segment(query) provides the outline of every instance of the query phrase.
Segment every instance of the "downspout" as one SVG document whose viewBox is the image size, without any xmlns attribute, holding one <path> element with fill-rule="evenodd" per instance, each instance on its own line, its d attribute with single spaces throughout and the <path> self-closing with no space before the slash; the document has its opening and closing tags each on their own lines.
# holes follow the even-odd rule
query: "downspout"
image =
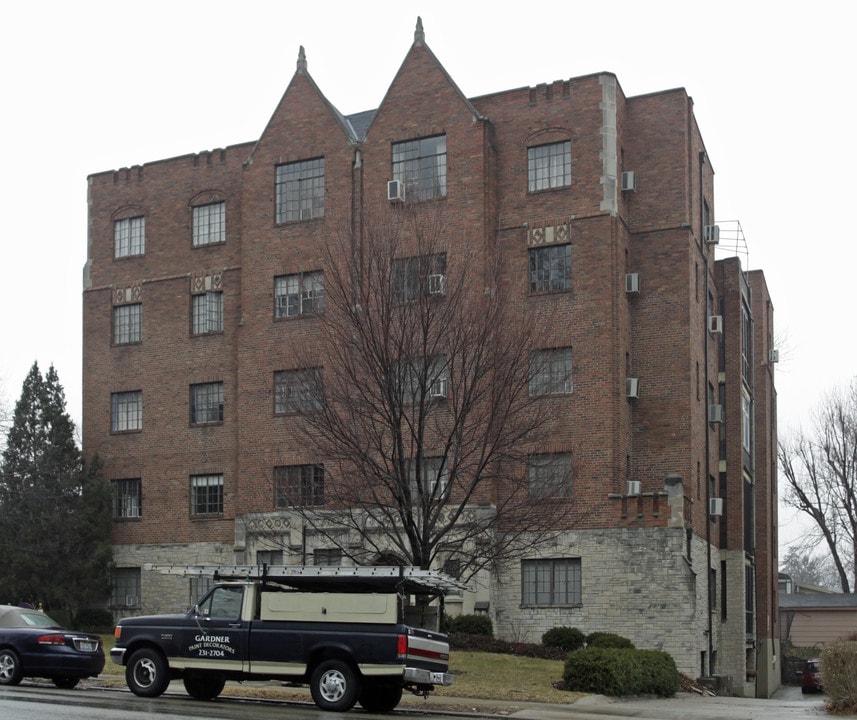
<svg viewBox="0 0 857 720">
<path fill-rule="evenodd" d="M 706 581 L 708 590 L 707 595 L 708 657 L 708 675 L 712 677 L 714 670 L 713 663 L 714 651 L 712 614 L 713 610 L 713 589 L 711 585 L 711 564 L 712 560 L 711 537 L 711 520 L 709 516 L 709 510 L 711 497 L 710 446 L 710 435 L 711 431 L 708 415 L 708 406 L 711 398 L 708 398 L 709 366 L 709 334 L 707 330 L 707 323 L 709 288 L 709 265 L 707 249 L 704 243 L 704 219 L 703 215 L 704 201 L 704 188 L 703 169 L 706 162 L 706 152 L 702 149 L 699 153 L 699 185 L 700 229 L 699 238 L 703 241 L 704 293 L 703 303 L 704 351 L 704 370 L 703 374 L 706 384 L 705 392 L 706 400 L 703 408 L 705 424 L 705 475 L 704 480 L 706 489 L 704 513 L 707 556 Z"/>
</svg>

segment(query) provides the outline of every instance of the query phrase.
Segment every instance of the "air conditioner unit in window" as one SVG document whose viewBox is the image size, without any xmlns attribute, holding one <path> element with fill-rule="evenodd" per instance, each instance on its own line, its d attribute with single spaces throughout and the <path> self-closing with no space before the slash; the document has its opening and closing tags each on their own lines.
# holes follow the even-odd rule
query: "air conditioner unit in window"
<svg viewBox="0 0 857 720">
<path fill-rule="evenodd" d="M 134 607 L 138 605 L 137 596 L 131 595 L 126 595 L 125 600 L 125 607 Z"/>
<path fill-rule="evenodd" d="M 622 172 L 621 179 L 621 187 L 622 191 L 636 191 L 636 180 L 634 171 L 626 171 Z"/>
<path fill-rule="evenodd" d="M 313 208 L 300 208 L 300 220 L 308 220 L 313 219 Z"/>
<path fill-rule="evenodd" d="M 709 503 L 709 514 L 712 516 L 723 516 L 723 498 L 710 498 Z"/>
<path fill-rule="evenodd" d="M 769 349 L 769 363 L 773 364 L 779 362 L 779 353 L 778 349 Z"/>
<path fill-rule="evenodd" d="M 638 273 L 627 273 L 625 276 L 625 289 L 626 293 L 639 293 L 640 289 L 640 279 Z"/>
<path fill-rule="evenodd" d="M 626 378 L 626 397 L 635 399 L 639 397 L 639 378 Z"/>
<path fill-rule="evenodd" d="M 714 315 L 708 317 L 708 329 L 710 333 L 723 333 L 723 317 L 720 315 Z"/>
<path fill-rule="evenodd" d="M 718 225 L 708 225 L 704 227 L 703 236 L 704 242 L 707 244 L 718 244 L 720 237 L 720 229 Z"/>
<path fill-rule="evenodd" d="M 433 274 L 428 276 L 428 291 L 429 295 L 445 295 L 446 276 L 442 274 Z"/>
<path fill-rule="evenodd" d="M 398 180 L 390 180 L 387 184 L 387 201 L 404 201 L 405 193 L 404 183 Z"/>
<path fill-rule="evenodd" d="M 722 423 L 724 419 L 724 409 L 722 405 L 709 405 L 708 412 L 708 419 L 709 423 Z"/>
<path fill-rule="evenodd" d="M 636 496 L 640 495 L 641 491 L 641 482 L 636 480 L 632 480 L 627 482 L 627 487 L 626 496 Z"/>
</svg>

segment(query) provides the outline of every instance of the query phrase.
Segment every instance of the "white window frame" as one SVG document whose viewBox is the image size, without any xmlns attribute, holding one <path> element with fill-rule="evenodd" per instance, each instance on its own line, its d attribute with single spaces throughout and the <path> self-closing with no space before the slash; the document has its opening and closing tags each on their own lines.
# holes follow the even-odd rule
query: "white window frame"
<svg viewBox="0 0 857 720">
<path fill-rule="evenodd" d="M 571 140 L 557 142 L 534 146 L 528 148 L 528 191 L 533 192 L 571 186 Z"/>
<path fill-rule="evenodd" d="M 192 335 L 202 335 L 223 332 L 223 291 L 209 291 L 192 295 L 191 301 Z"/>
<path fill-rule="evenodd" d="M 145 217 L 140 216 L 114 220 L 114 259 L 143 255 L 145 251 Z"/>
<path fill-rule="evenodd" d="M 322 271 L 312 271 L 314 272 L 299 273 L 275 276 L 274 280 L 275 318 L 295 317 L 303 315 L 318 314 L 324 312 L 324 276 Z"/>
<path fill-rule="evenodd" d="M 222 201 L 202 205 L 194 206 L 192 210 L 193 220 L 192 247 L 201 247 L 226 242 L 226 204 Z"/>
</svg>

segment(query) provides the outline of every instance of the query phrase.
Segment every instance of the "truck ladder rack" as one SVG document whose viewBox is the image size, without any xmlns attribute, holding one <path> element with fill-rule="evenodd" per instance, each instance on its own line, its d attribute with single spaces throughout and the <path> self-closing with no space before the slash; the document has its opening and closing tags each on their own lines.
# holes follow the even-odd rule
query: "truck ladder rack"
<svg viewBox="0 0 857 720">
<path fill-rule="evenodd" d="M 467 591 L 470 587 L 453 577 L 438 571 L 408 566 L 360 566 L 354 567 L 332 566 L 242 565 L 167 565 L 145 564 L 143 569 L 164 574 L 194 577 L 212 577 L 218 580 L 254 580 L 269 581 L 307 590 L 348 590 L 366 592 L 403 589 L 409 592 L 445 595 L 454 590 Z"/>
</svg>

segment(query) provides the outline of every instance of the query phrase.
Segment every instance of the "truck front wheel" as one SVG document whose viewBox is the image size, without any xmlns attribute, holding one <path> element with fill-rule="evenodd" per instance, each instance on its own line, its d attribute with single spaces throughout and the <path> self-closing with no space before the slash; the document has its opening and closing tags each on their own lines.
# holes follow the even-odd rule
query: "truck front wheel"
<svg viewBox="0 0 857 720">
<path fill-rule="evenodd" d="M 126 681 L 129 688 L 135 695 L 146 697 L 156 697 L 162 695 L 169 685 L 169 676 L 167 663 L 163 656 L 157 651 L 149 648 L 144 648 L 132 653 L 126 668 Z"/>
<path fill-rule="evenodd" d="M 399 703 L 402 697 L 403 689 L 401 681 L 378 681 L 364 683 L 360 692 L 359 703 L 368 713 L 384 713 L 392 711 Z"/>
<path fill-rule="evenodd" d="M 222 691 L 225 685 L 225 678 L 221 676 L 206 676 L 198 675 L 188 675 L 183 678 L 184 687 L 189 695 L 198 700 L 211 700 L 217 697 Z"/>
<path fill-rule="evenodd" d="M 311 683 L 311 694 L 314 702 L 320 709 L 337 712 L 343 712 L 352 708 L 357 699 L 359 691 L 359 681 L 356 673 L 347 662 L 337 659 L 323 661 L 318 665 L 312 674 Z"/>
</svg>

